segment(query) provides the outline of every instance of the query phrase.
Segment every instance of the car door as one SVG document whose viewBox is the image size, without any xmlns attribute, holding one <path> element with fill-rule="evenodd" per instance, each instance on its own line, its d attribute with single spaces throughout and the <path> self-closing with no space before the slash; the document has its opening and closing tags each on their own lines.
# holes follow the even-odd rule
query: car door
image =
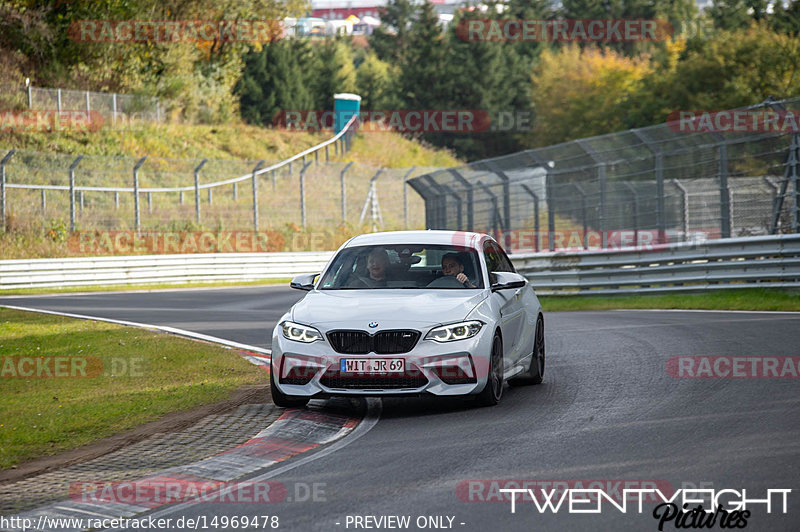
<svg viewBox="0 0 800 532">
<path fill-rule="evenodd" d="M 500 323 L 503 339 L 505 367 L 507 368 L 517 363 L 521 357 L 526 354 L 520 340 L 526 323 L 525 308 L 522 299 L 522 291 L 528 289 L 527 285 L 525 288 L 500 290 L 492 293 L 491 297 L 496 298 L 500 309 Z M 485 241 L 483 250 L 489 276 L 490 285 L 495 282 L 493 274 L 497 272 L 515 272 L 510 261 L 498 244 L 492 241 Z"/>
</svg>

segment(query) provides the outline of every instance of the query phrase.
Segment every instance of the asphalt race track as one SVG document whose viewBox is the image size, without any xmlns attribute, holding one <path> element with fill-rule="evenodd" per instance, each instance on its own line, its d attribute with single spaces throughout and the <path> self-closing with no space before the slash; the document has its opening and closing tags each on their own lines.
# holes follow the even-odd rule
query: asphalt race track
<svg viewBox="0 0 800 532">
<path fill-rule="evenodd" d="M 786 515 L 777 505 L 769 515 L 762 505 L 753 506 L 747 530 L 800 530 L 800 381 L 796 378 L 675 378 L 666 372 L 669 357 L 696 355 L 723 356 L 800 356 L 800 313 L 608 311 L 551 313 L 546 315 L 547 364 L 545 382 L 538 386 L 506 389 L 502 404 L 493 408 L 478 408 L 466 402 L 423 398 L 374 400 L 380 418 L 372 428 L 335 451 L 283 471 L 270 479 L 284 483 L 289 491 L 286 501 L 273 504 L 197 504 L 156 511 L 161 516 L 278 515 L 281 530 L 354 530 L 353 516 L 410 516 L 413 531 L 419 516 L 445 516 L 442 523 L 458 530 L 658 530 L 658 521 L 651 515 L 654 504 L 646 503 L 640 515 L 632 503 L 624 514 L 607 505 L 600 514 L 540 513 L 531 503 L 520 503 L 512 515 L 510 503 L 470 501 L 487 494 L 466 481 L 497 480 L 574 481 L 603 480 L 607 486 L 626 481 L 647 481 L 678 488 L 746 489 L 749 499 L 763 499 L 769 489 L 792 489 Z M 304 294 L 284 287 L 242 288 L 142 293 L 15 297 L 1 298 L 0 303 L 178 327 L 267 348 L 272 327 L 281 314 Z M 318 495 L 302 502 L 305 488 L 316 483 Z M 663 530 L 676 530 L 674 522 L 668 522 Z"/>
</svg>

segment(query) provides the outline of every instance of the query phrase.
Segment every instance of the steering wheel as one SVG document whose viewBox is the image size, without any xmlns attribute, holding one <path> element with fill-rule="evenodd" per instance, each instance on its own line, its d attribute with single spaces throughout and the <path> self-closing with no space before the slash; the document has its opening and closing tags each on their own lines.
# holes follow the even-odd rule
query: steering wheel
<svg viewBox="0 0 800 532">
<path fill-rule="evenodd" d="M 443 276 L 433 280 L 426 287 L 437 288 L 463 288 L 466 286 L 458 281 L 455 276 Z"/>
</svg>

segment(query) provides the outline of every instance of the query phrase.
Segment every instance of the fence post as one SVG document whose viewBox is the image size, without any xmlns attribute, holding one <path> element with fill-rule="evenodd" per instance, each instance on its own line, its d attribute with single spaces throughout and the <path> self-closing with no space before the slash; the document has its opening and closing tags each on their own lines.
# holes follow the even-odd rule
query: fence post
<svg viewBox="0 0 800 532">
<path fill-rule="evenodd" d="M 355 162 L 349 162 L 343 169 L 340 174 L 341 198 L 341 208 L 342 224 L 346 223 L 346 194 L 345 175 L 348 170 Z"/>
<path fill-rule="evenodd" d="M 538 252 L 540 248 L 539 225 L 539 197 L 529 186 L 525 184 L 520 185 L 533 199 L 533 203 L 534 209 L 533 213 L 534 219 L 534 250 Z"/>
<path fill-rule="evenodd" d="M 682 224 L 683 238 L 685 242 L 688 237 L 688 214 L 689 214 L 687 189 L 676 179 L 672 179 L 672 183 L 677 187 L 680 192 L 682 196 Z"/>
<path fill-rule="evenodd" d="M 136 163 L 133 170 L 134 186 L 134 193 L 135 229 L 136 233 L 138 233 L 140 229 L 140 217 L 139 194 L 139 186 L 138 173 L 139 169 L 144 163 L 148 156 L 144 156 Z"/>
<path fill-rule="evenodd" d="M 207 192 L 207 196 L 208 204 L 211 205 L 213 204 L 213 196 L 212 187 L 208 187 Z"/>
<path fill-rule="evenodd" d="M 179 204 L 182 205 L 184 204 L 184 193 L 181 189 L 181 191 L 179 191 Z"/>
<path fill-rule="evenodd" d="M 116 93 L 112 93 L 112 123 L 116 124 L 117 112 L 117 95 Z"/>
<path fill-rule="evenodd" d="M 17 150 L 11 149 L 0 161 L 0 230 L 5 233 L 6 217 L 6 170 L 5 166 L 8 161 L 14 154 Z"/>
<path fill-rule="evenodd" d="M 79 199 L 80 211 L 82 214 L 84 210 L 84 191 L 81 190 L 79 195 L 80 201 Z"/>
<path fill-rule="evenodd" d="M 731 214 L 730 195 L 728 185 L 728 174 L 727 145 L 723 138 L 718 147 L 719 158 L 718 163 L 720 202 L 721 232 L 721 238 L 729 238 L 731 235 Z"/>
<path fill-rule="evenodd" d="M 318 166 L 319 160 L 318 161 L 319 150 L 315 150 L 314 155 L 314 159 L 315 166 Z"/>
<path fill-rule="evenodd" d="M 583 231 L 583 245 L 584 249 L 588 249 L 588 234 L 587 215 L 586 194 L 582 187 L 577 183 L 573 183 L 573 185 L 581 196 L 582 223 Z M 605 248 L 605 241 L 604 246 Z"/>
<path fill-rule="evenodd" d="M 329 154 L 329 145 L 326 145 L 325 148 L 325 159 L 326 163 L 328 163 L 330 159 Z"/>
<path fill-rule="evenodd" d="M 148 208 L 148 212 L 152 213 L 152 192 L 147 192 L 147 198 Z"/>
<path fill-rule="evenodd" d="M 404 229 L 408 229 L 408 207 L 407 186 L 407 182 L 409 177 L 413 172 L 416 168 L 416 166 L 412 166 L 403 177 L 403 192 L 404 214 Z"/>
<path fill-rule="evenodd" d="M 552 189 L 553 191 L 552 174 L 548 171 L 545 176 L 546 192 L 546 201 L 548 212 L 548 247 L 550 251 L 555 251 L 555 221 L 553 208 Z"/>
<path fill-rule="evenodd" d="M 466 231 L 473 231 L 474 227 L 474 203 L 473 184 L 466 179 L 455 169 L 452 168 L 447 170 L 463 185 L 466 190 L 467 214 L 467 224 Z"/>
<path fill-rule="evenodd" d="M 253 169 L 252 173 L 253 215 L 253 221 L 254 231 L 259 231 L 258 203 L 258 189 L 257 172 L 262 166 L 266 161 L 260 159 Z"/>
<path fill-rule="evenodd" d="M 57 89 L 57 109 L 59 113 L 62 111 L 62 91 L 59 87 L 59 89 Z"/>
<path fill-rule="evenodd" d="M 91 110 L 90 105 L 90 95 L 89 91 L 86 91 L 85 94 L 86 108 L 87 114 L 90 113 Z"/>
<path fill-rule="evenodd" d="M 312 163 L 310 160 L 309 162 L 304 164 L 304 165 L 300 172 L 300 200 L 301 220 L 301 224 L 304 230 L 306 227 L 306 216 L 305 193 L 304 181 L 305 179 L 305 173 L 308 168 Z"/>
<path fill-rule="evenodd" d="M 235 182 L 233 184 L 233 200 L 236 201 L 238 200 L 238 184 L 239 183 Z"/>
<path fill-rule="evenodd" d="M 41 202 L 42 214 L 46 214 L 46 189 L 41 189 Z"/>
<path fill-rule="evenodd" d="M 115 210 L 118 210 L 119 208 L 119 192 L 117 191 L 116 190 L 114 194 L 115 198 Z"/>
<path fill-rule="evenodd" d="M 27 87 L 27 93 L 28 105 L 29 109 L 32 109 L 32 87 L 30 83 L 26 79 Z"/>
<path fill-rule="evenodd" d="M 639 242 L 639 231 L 638 227 L 639 209 L 639 198 L 638 194 L 633 186 L 628 182 L 621 183 L 629 190 L 632 196 L 633 200 L 633 217 L 634 240 L 635 246 L 638 250 Z"/>
<path fill-rule="evenodd" d="M 790 159 L 789 178 L 793 181 L 794 189 L 793 231 L 800 234 L 800 134 L 793 134 L 792 155 Z"/>
<path fill-rule="evenodd" d="M 70 208 L 70 232 L 75 233 L 75 180 L 74 171 L 84 156 L 79 155 L 69 168 L 69 186 Z"/>
<path fill-rule="evenodd" d="M 206 163 L 209 160 L 204 158 L 194 170 L 194 177 L 195 199 L 195 206 L 196 222 L 198 225 L 201 223 L 200 204 L 199 179 L 199 173 L 202 168 Z"/>
</svg>

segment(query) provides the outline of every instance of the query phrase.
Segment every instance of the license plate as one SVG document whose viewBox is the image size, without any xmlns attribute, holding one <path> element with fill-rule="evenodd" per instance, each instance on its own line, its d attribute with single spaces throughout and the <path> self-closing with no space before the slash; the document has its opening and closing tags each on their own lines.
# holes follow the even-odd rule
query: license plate
<svg viewBox="0 0 800 532">
<path fill-rule="evenodd" d="M 402 373 L 405 369 L 405 360 L 401 358 L 360 358 L 358 359 L 340 359 L 340 373 Z"/>
</svg>

